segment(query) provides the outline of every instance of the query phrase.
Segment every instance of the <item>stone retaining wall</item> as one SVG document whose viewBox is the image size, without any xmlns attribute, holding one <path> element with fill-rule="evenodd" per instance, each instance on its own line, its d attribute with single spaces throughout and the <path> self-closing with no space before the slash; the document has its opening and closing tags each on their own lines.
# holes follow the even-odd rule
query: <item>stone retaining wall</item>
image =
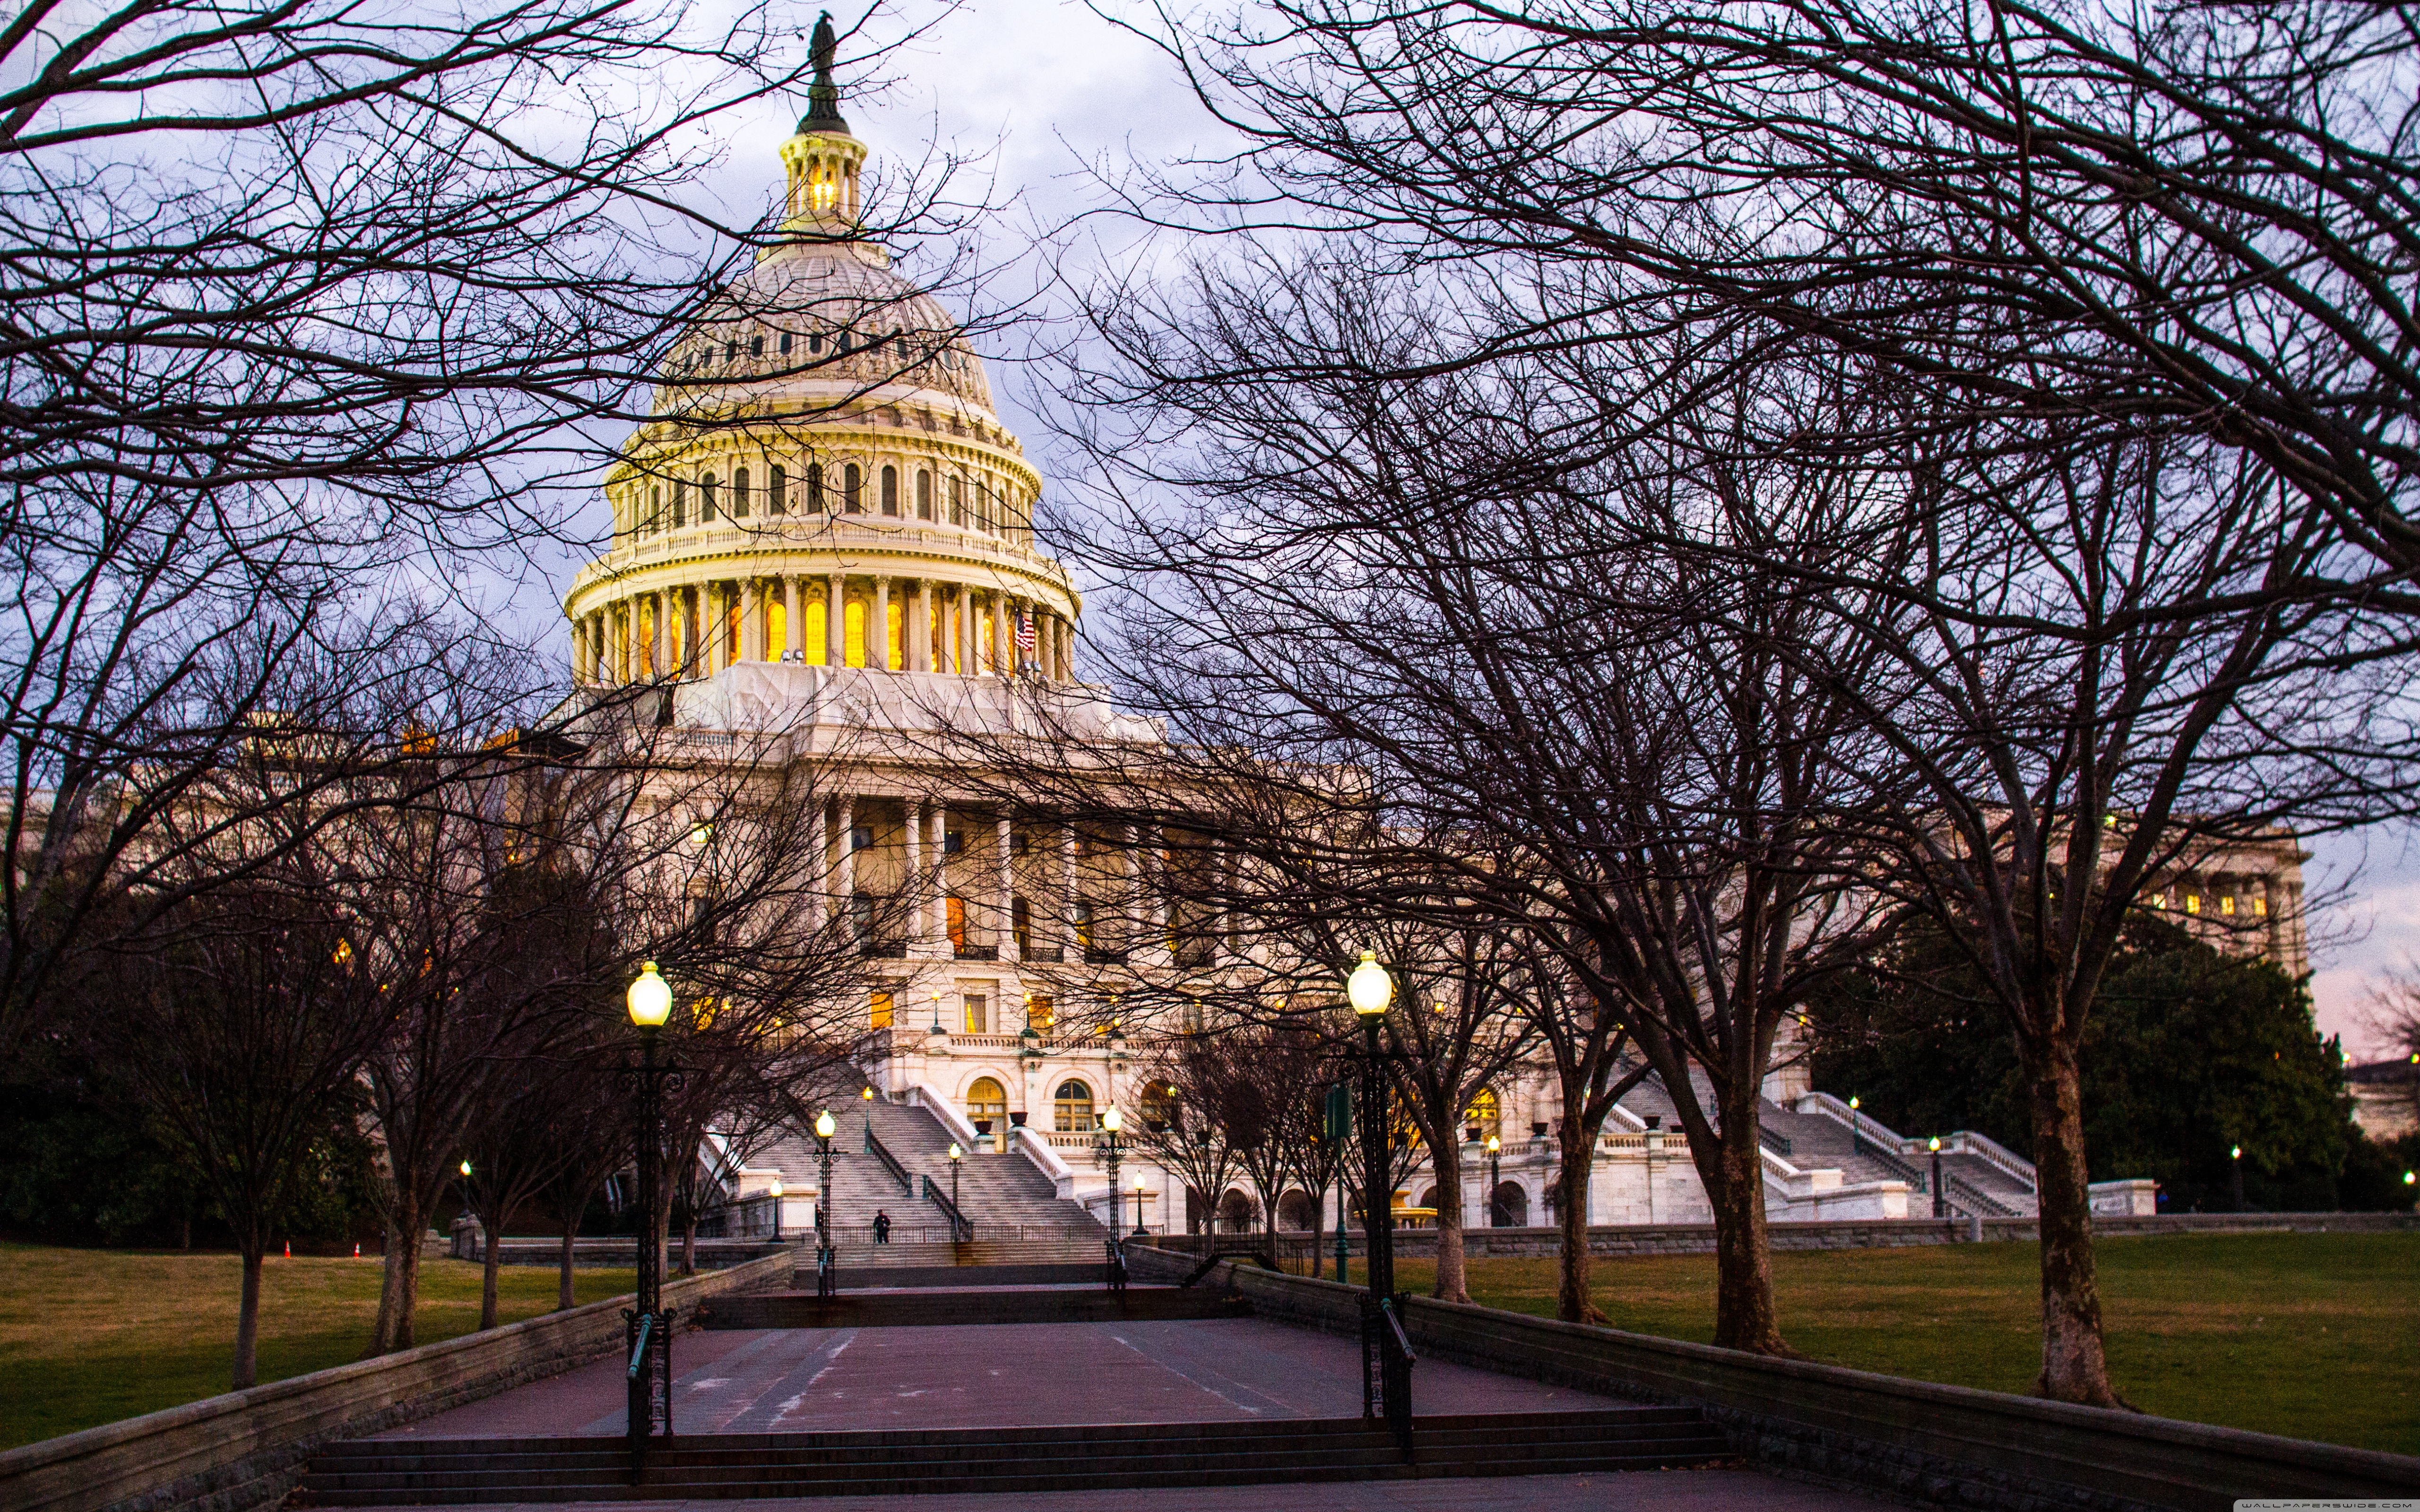
<svg viewBox="0 0 2420 1512">
<path fill-rule="evenodd" d="M 15 1512 L 237 1512 L 279 1502 L 294 1488 L 308 1455 L 322 1442 L 381 1431 L 623 1350 L 626 1296 L 386 1356 L 324 1370 L 0 1452 L 0 1504 Z M 686 1312 L 708 1296 L 789 1283 L 794 1258 L 787 1250 L 747 1264 L 665 1284 L 665 1305 Z"/>
<path fill-rule="evenodd" d="M 1701 1406 L 1724 1426 L 1743 1457 L 1776 1471 L 1904 1500 L 1992 1512 L 2228 1512 L 2237 1498 L 2409 1498 L 2420 1489 L 2420 1458 L 1889 1377 L 1805 1362 L 1773 1360 L 1705 1346 L 1413 1297 L 1404 1309 L 1406 1331 L 1419 1354 L 1635 1399 Z M 1224 1264 L 1207 1280 L 1250 1299 L 1255 1314 L 1340 1334 L 1357 1330 L 1357 1288 Z M 1130 1272 L 1142 1280 L 1178 1279 L 1195 1261 L 1137 1245 L 1128 1248 Z"/>
<path fill-rule="evenodd" d="M 1981 1241 L 2036 1241 L 2039 1231 L 2034 1218 L 1912 1218 L 1773 1223 L 1768 1226 L 1771 1247 L 1777 1251 L 1907 1246 Z M 2334 1213 L 2101 1215 L 2094 1218 L 2094 1231 L 2102 1238 L 2223 1233 L 2420 1231 L 2420 1213 Z M 1714 1226 L 1677 1224 L 1648 1226 L 1601 1226 L 1589 1228 L 1590 1254 L 1608 1257 L 1714 1253 Z M 1559 1253 L 1560 1230 L 1553 1227 L 1470 1228 L 1464 1233 L 1466 1254 L 1474 1257 L 1550 1257 Z M 1154 1244 L 1200 1256 L 1214 1248 L 1248 1248 L 1261 1242 L 1259 1233 L 1156 1236 Z M 1427 1258 L 1435 1256 L 1435 1229 L 1400 1229 L 1394 1236 L 1398 1257 Z M 1282 1231 L 1278 1237 L 1283 1255 L 1298 1259 L 1310 1254 L 1311 1235 Z M 1350 1252 L 1363 1253 L 1358 1230 L 1347 1235 Z M 1328 1233 L 1319 1246 L 1324 1256 L 1333 1254 L 1334 1235 Z"/>
</svg>

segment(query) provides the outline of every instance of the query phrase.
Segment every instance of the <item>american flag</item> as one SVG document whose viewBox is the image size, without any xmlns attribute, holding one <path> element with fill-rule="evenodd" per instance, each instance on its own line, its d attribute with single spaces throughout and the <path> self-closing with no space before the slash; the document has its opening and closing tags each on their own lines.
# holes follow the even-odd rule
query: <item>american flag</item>
<svg viewBox="0 0 2420 1512">
<path fill-rule="evenodd" d="M 1033 613 L 1029 610 L 1019 611 L 1017 621 L 1016 642 L 1021 665 L 1030 665 L 1035 660 L 1036 643 Z"/>
</svg>

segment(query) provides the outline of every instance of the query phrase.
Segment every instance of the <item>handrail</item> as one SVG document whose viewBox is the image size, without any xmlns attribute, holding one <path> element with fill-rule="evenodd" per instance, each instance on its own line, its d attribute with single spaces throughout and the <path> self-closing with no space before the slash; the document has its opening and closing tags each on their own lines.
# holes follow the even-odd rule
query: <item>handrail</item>
<svg viewBox="0 0 2420 1512">
<path fill-rule="evenodd" d="M 1418 1356 L 1412 1349 L 1392 1305 L 1392 1298 L 1382 1298 L 1377 1305 L 1391 1330 L 1399 1350 L 1406 1365 L 1418 1364 Z"/>
<path fill-rule="evenodd" d="M 1944 1196 L 1963 1197 L 1971 1208 L 1994 1216 L 2021 1216 L 2018 1211 L 1950 1172 L 1944 1171 Z"/>
<path fill-rule="evenodd" d="M 639 1376 L 656 1319 L 656 1314 L 649 1313 L 641 1316 L 634 1347 L 628 1369 L 627 1379 L 635 1381 Z"/>
<path fill-rule="evenodd" d="M 2039 1191 L 2039 1174 L 2035 1166 L 1988 1136 L 1972 1131 L 1958 1131 L 1950 1136 L 1945 1147 L 1990 1165 L 2032 1192 Z"/>
<path fill-rule="evenodd" d="M 869 1124 L 864 1133 L 864 1142 L 867 1152 L 874 1154 L 893 1178 L 899 1181 L 906 1193 L 912 1195 L 915 1190 L 915 1183 L 902 1165 L 872 1132 Z"/>
<path fill-rule="evenodd" d="M 1759 1129 L 1760 1143 L 1764 1148 L 1785 1158 L 1790 1158 L 1793 1155 L 1792 1144 L 1790 1138 L 1760 1124 Z"/>
<path fill-rule="evenodd" d="M 923 1196 L 940 1210 L 951 1222 L 954 1242 L 968 1243 L 973 1242 L 973 1226 L 927 1174 L 923 1179 Z"/>
</svg>

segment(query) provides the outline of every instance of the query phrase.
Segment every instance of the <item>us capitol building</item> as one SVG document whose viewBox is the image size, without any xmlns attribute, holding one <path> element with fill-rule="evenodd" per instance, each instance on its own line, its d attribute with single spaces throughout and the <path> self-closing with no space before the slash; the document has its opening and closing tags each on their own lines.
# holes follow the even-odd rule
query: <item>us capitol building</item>
<svg viewBox="0 0 2420 1512">
<path fill-rule="evenodd" d="M 1109 1218 L 1109 1177 L 1094 1156 L 1102 1115 L 1140 1106 L 1145 1025 L 1109 1028 L 1097 1015 L 1061 1011 L 1094 948 L 1090 896 L 1111 907 L 1141 896 L 1139 836 L 1116 845 L 976 799 L 932 738 L 945 719 L 1014 723 L 1036 690 L 1062 702 L 1073 738 L 1156 739 L 1076 679 L 1080 599 L 1059 564 L 1035 549 L 1032 521 L 1043 482 L 996 412 L 984 367 L 954 318 L 860 233 L 864 144 L 851 134 L 821 70 L 809 115 L 781 148 L 791 244 L 768 251 L 674 354 L 654 410 L 602 482 L 614 519 L 612 549 L 579 573 L 566 598 L 578 681 L 601 687 L 670 680 L 669 723 L 690 744 L 740 746 L 768 733 L 825 769 L 822 836 L 833 899 L 909 899 L 902 938 L 869 941 L 860 1069 L 880 1095 L 843 1116 L 833 1192 L 819 1193 L 813 1140 L 801 1130 L 761 1149 L 707 1151 L 750 1229 L 804 1236 L 824 1199 L 845 1249 L 856 1251 L 876 1211 L 888 1211 L 905 1241 L 948 1233 L 922 1184 L 956 1178 L 979 1238 L 1093 1228 Z M 1978 1134 L 1947 1135 L 1939 1168 L 1922 1138 L 1889 1130 L 1784 1071 L 1768 1087 L 1767 1210 L 1774 1220 L 1924 1215 L 1935 1168 L 1961 1212 L 2031 1211 L 2031 1165 Z M 1469 1227 L 1551 1223 L 1553 1080 L 1541 1070 L 1512 1074 L 1475 1105 L 1462 1163 Z M 1651 1081 L 1616 1108 L 1596 1151 L 1591 1222 L 1705 1222 L 1711 1217 L 1664 1097 Z M 1128 1156 L 1119 1182 L 1122 1227 L 1258 1227 L 1257 1193 L 1189 1194 L 1155 1165 Z M 2289 845 L 2239 876 L 2191 882 L 2231 916 L 2300 892 L 2299 856 Z M 1129 972 L 1169 968 L 1165 919 L 1138 920 Z M 2149 1182 L 2104 1182 L 2102 1211 L 2149 1211 Z M 1415 1218 L 1434 1202 L 1434 1181 L 1418 1170 L 1395 1200 Z M 1308 1227 L 1311 1198 L 1296 1190 L 1278 1198 L 1280 1227 Z M 2298 907 L 2283 951 L 2300 957 Z"/>
</svg>

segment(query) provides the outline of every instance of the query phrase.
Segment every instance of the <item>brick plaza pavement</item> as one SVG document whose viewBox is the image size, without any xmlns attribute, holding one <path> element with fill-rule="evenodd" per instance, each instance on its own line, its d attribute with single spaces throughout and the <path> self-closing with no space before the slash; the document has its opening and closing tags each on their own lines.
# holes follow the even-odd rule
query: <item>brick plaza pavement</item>
<svg viewBox="0 0 2420 1512">
<path fill-rule="evenodd" d="M 1192 1422 L 1357 1416 L 1362 1408 L 1357 1342 L 1253 1319 L 951 1327 L 709 1331 L 682 1335 L 675 1343 L 675 1428 L 681 1434 Z M 439 1438 L 621 1434 L 625 1428 L 625 1377 L 621 1362 L 609 1358 L 380 1435 Z M 1621 1405 L 1600 1396 L 1436 1361 L 1423 1361 L 1415 1371 L 1415 1402 L 1422 1414 L 1574 1410 Z"/>
</svg>

